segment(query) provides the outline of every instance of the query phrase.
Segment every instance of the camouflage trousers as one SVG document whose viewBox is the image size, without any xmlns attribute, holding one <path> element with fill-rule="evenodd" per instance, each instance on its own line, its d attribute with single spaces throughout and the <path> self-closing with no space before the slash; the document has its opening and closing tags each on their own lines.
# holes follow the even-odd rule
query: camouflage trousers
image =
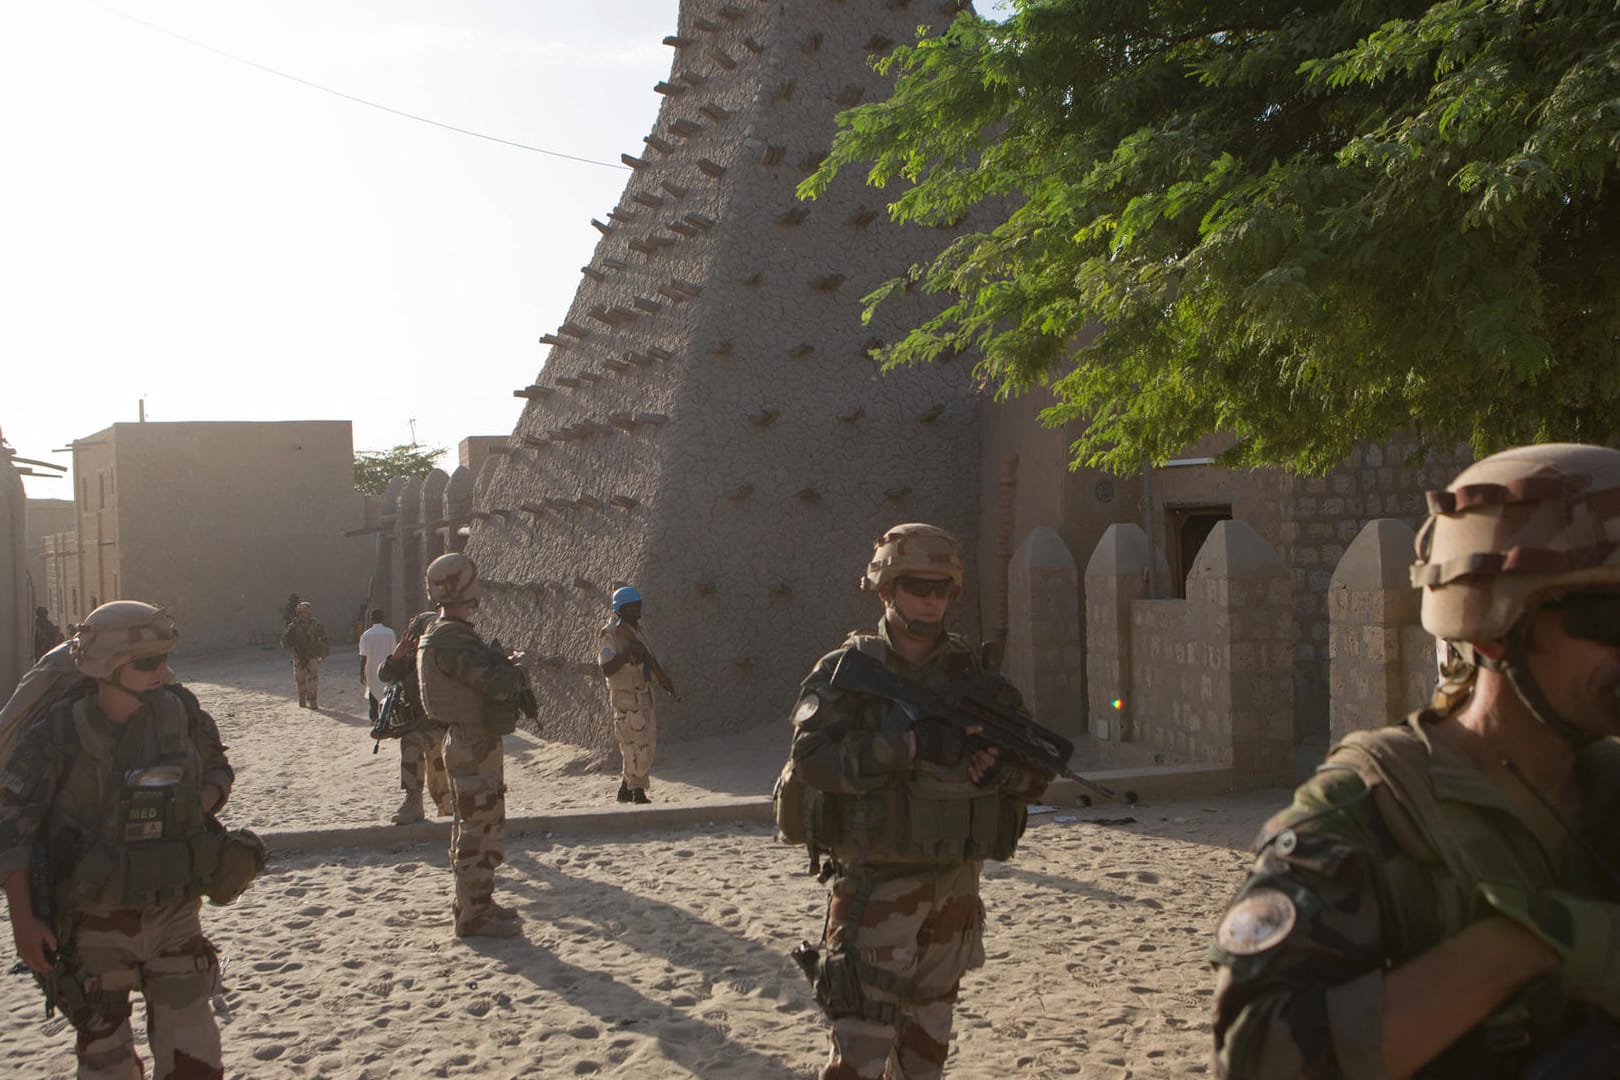
<svg viewBox="0 0 1620 1080">
<path fill-rule="evenodd" d="M 407 792 L 422 792 L 425 784 L 427 792 L 440 816 L 450 816 L 454 811 L 444 754 L 445 726 L 433 725 L 420 730 L 406 732 L 400 739 L 400 787 Z"/>
<path fill-rule="evenodd" d="M 145 1001 L 147 1032 L 156 1080 L 204 1080 L 223 1077 L 221 1038 L 210 1004 L 219 975 L 217 953 L 201 933 L 199 898 L 154 908 L 84 916 L 73 942 L 76 967 L 88 990 L 100 1001 L 94 1015 L 77 1033 L 78 1080 L 137 1080 L 144 1075 L 132 1034 L 130 991 L 141 990 Z"/>
<path fill-rule="evenodd" d="M 295 657 L 292 662 L 300 705 L 317 702 L 318 696 L 319 666 L 322 660 L 314 659 L 301 662 Z"/>
<path fill-rule="evenodd" d="M 651 685 L 632 690 L 611 690 L 610 697 L 614 713 L 613 725 L 615 738 L 621 753 L 623 782 L 631 790 L 647 790 L 656 748 L 656 725 Z"/>
<path fill-rule="evenodd" d="M 983 965 L 983 908 L 979 896 L 980 860 L 934 867 L 847 866 L 832 882 L 822 946 L 829 983 L 848 979 L 831 1010 L 830 1057 L 820 1076 L 825 1080 L 923 1080 L 940 1077 L 948 1053 L 959 980 L 966 971 Z"/>
<path fill-rule="evenodd" d="M 444 750 L 444 761 L 450 780 L 454 811 L 450 858 L 455 881 L 454 917 L 458 929 L 466 930 L 482 922 L 493 910 L 494 869 L 504 862 L 505 786 L 503 776 L 503 747 L 501 737 L 486 734 L 480 726 L 450 724 Z"/>
</svg>

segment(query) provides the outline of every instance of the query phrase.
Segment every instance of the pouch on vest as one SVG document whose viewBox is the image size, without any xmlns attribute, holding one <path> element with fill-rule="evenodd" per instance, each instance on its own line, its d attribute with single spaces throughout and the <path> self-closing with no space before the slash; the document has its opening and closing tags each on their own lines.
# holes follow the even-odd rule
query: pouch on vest
<svg viewBox="0 0 1620 1080">
<path fill-rule="evenodd" d="M 267 859 L 267 852 L 263 842 L 254 832 L 244 829 L 226 831 L 217 820 L 210 818 L 208 836 L 217 852 L 215 868 L 208 878 L 204 893 L 214 905 L 221 906 L 229 904 L 239 897 L 264 869 Z"/>
<path fill-rule="evenodd" d="M 515 700 L 497 700 L 485 697 L 483 712 L 483 726 L 489 735 L 499 736 L 513 733 L 516 729 L 519 712 L 519 707 Z"/>
</svg>

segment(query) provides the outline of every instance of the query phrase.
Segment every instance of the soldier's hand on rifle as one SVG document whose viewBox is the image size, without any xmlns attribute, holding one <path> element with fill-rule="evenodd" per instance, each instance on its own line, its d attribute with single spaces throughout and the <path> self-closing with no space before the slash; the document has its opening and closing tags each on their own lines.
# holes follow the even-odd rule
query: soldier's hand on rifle
<svg viewBox="0 0 1620 1080">
<path fill-rule="evenodd" d="M 673 698 L 678 698 L 672 680 L 661 669 L 657 674 L 658 681 L 667 694 Z"/>
<path fill-rule="evenodd" d="M 42 974 L 48 974 L 53 966 L 51 957 L 57 948 L 57 938 L 45 923 L 31 914 L 19 918 L 14 915 L 12 922 L 14 941 L 19 956 L 32 971 Z"/>
<path fill-rule="evenodd" d="M 510 653 L 507 658 L 510 663 L 516 666 L 521 666 L 526 659 L 527 655 L 526 651 L 518 650 Z"/>
<path fill-rule="evenodd" d="M 1003 772 L 1005 763 L 1001 760 L 999 747 L 981 747 L 972 751 L 968 761 L 968 772 L 970 780 L 976 785 L 982 787 L 993 786 L 1000 778 Z"/>
</svg>

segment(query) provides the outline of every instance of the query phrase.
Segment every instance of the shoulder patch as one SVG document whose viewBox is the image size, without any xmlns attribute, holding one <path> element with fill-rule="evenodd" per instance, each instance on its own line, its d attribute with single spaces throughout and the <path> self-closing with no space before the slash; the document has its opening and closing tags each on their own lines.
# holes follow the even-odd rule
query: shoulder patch
<svg viewBox="0 0 1620 1080">
<path fill-rule="evenodd" d="M 1297 920 L 1297 913 L 1293 900 L 1279 889 L 1257 888 L 1247 893 L 1231 907 L 1223 918 L 1216 935 L 1218 947 L 1232 956 L 1250 956 L 1266 951 L 1281 942 L 1292 930 Z"/>
<path fill-rule="evenodd" d="M 812 690 L 804 693 L 801 698 L 792 715 L 792 721 L 796 726 L 805 723 L 814 717 L 821 708 L 822 702 L 819 694 Z"/>
</svg>

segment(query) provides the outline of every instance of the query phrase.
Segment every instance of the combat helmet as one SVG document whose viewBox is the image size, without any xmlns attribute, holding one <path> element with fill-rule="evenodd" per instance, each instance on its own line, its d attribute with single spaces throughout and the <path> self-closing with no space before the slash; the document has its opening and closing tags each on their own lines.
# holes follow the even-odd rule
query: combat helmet
<svg viewBox="0 0 1620 1080">
<path fill-rule="evenodd" d="M 178 631 L 175 621 L 164 609 L 140 601 L 120 600 L 104 603 L 95 609 L 79 624 L 70 644 L 70 654 L 77 669 L 84 675 L 98 679 L 110 679 L 123 664 L 139 659 L 170 654 L 176 644 Z"/>
<path fill-rule="evenodd" d="M 478 570 L 475 562 L 464 554 L 452 552 L 439 556 L 428 566 L 425 576 L 426 590 L 431 601 L 439 606 L 479 601 Z"/>
<path fill-rule="evenodd" d="M 905 523 L 891 527 L 876 541 L 873 554 L 861 583 L 863 590 L 876 592 L 884 586 L 907 574 L 930 573 L 948 575 L 953 585 L 951 599 L 957 599 L 961 595 L 964 575 L 960 543 L 951 533 L 939 527 L 923 523 Z"/>
<path fill-rule="evenodd" d="M 610 600 L 611 610 L 615 612 L 632 603 L 642 603 L 642 596 L 635 587 L 626 585 L 619 588 L 613 592 Z"/>
<path fill-rule="evenodd" d="M 1422 589 L 1421 617 L 1424 628 L 1452 647 L 1436 700 L 1437 707 L 1453 706 L 1472 681 L 1475 666 L 1500 667 L 1536 716 L 1570 738 L 1586 738 L 1553 714 L 1524 666 L 1526 614 L 1566 594 L 1587 589 L 1620 588 L 1620 450 L 1583 444 L 1543 444 L 1514 448 L 1486 458 L 1464 470 L 1445 490 L 1428 493 L 1429 517 L 1417 537 L 1417 561 L 1410 572 L 1413 585 Z M 1475 654 L 1467 642 L 1505 640 L 1509 648 L 1503 660 L 1493 662 Z"/>
</svg>

